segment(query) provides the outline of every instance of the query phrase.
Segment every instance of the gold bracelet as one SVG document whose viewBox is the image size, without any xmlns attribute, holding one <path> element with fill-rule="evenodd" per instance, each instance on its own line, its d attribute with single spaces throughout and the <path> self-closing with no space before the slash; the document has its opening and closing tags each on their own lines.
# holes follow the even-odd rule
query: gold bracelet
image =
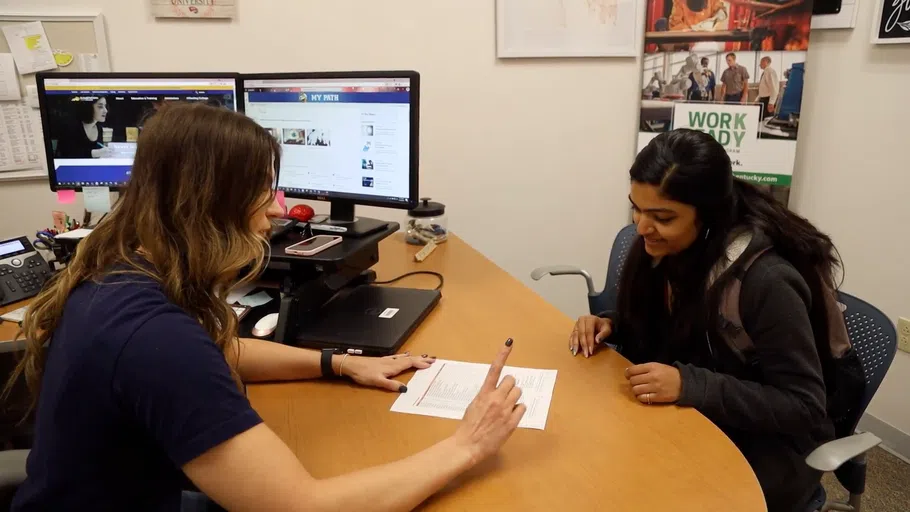
<svg viewBox="0 0 910 512">
<path fill-rule="evenodd" d="M 345 353 L 342 358 L 339 368 L 338 376 L 343 377 L 343 366 L 346 358 L 350 354 L 346 353 Z"/>
</svg>

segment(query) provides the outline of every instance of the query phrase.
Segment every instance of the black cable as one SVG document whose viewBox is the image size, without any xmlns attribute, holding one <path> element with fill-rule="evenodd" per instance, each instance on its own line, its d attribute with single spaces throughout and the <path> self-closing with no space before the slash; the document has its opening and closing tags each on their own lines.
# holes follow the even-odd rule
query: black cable
<svg viewBox="0 0 910 512">
<path fill-rule="evenodd" d="M 389 280 L 383 281 L 375 281 L 371 284 L 377 285 L 390 284 L 411 276 L 418 275 L 429 275 L 437 277 L 439 281 L 438 286 L 434 290 L 439 290 L 443 287 L 444 283 L 444 278 L 442 274 L 437 272 L 429 271 L 412 271 L 414 272 L 409 272 Z"/>
</svg>

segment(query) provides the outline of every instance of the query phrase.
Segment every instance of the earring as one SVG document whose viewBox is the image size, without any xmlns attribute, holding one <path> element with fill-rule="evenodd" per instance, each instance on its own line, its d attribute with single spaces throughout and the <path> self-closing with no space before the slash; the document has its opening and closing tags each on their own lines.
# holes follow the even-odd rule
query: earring
<svg viewBox="0 0 910 512">
<path fill-rule="evenodd" d="M 706 231 L 705 237 L 704 237 L 706 241 L 708 238 L 710 233 L 710 229 L 709 227 Z"/>
</svg>

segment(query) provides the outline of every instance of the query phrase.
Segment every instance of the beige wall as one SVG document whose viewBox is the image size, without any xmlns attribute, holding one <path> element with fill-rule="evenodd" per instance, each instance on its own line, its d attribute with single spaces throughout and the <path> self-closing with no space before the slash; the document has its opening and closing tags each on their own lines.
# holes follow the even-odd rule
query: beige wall
<svg viewBox="0 0 910 512">
<path fill-rule="evenodd" d="M 552 263 L 580 264 L 602 281 L 612 236 L 628 219 L 626 173 L 635 146 L 640 65 L 632 59 L 584 59 L 499 62 L 495 59 L 493 2 L 450 0 L 322 1 L 261 0 L 240 2 L 236 22 L 161 22 L 150 18 L 146 1 L 96 0 L 107 20 L 113 69 L 120 71 L 280 71 L 414 68 L 423 74 L 421 145 L 421 193 L 448 204 L 451 228 L 511 273 L 525 281 L 571 316 L 586 312 L 583 283 L 562 278 L 533 283 L 526 277 L 535 266 Z M 910 286 L 902 259 L 910 250 L 906 229 L 910 222 L 906 124 L 910 118 L 910 102 L 904 100 L 910 63 L 910 46 L 872 48 L 869 38 L 873 1 L 863 0 L 857 29 L 812 34 L 793 207 L 833 235 L 847 262 L 846 288 L 883 308 L 893 318 L 910 315 Z M 45 183 L 0 184 L 0 237 L 33 230 L 47 225 L 55 202 Z M 901 353 L 872 408 L 876 416 L 910 434 L 910 413 L 904 389 L 910 376 L 910 356 Z M 39 6 L 67 7 L 78 3 L 73 0 L 11 0 L 23 9 Z M 399 220 L 403 212 L 369 210 L 372 215 Z"/>
</svg>

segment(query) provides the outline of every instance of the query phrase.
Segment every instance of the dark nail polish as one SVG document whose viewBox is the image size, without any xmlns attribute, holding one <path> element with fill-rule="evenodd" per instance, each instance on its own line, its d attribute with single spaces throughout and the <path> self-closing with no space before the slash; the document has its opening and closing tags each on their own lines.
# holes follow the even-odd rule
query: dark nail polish
<svg viewBox="0 0 910 512">
<path fill-rule="evenodd" d="M 405 385 L 401 385 L 399 389 L 400 394 L 401 393 L 405 393 L 407 392 L 407 388 Z"/>
<path fill-rule="evenodd" d="M 513 342 L 512 338 L 508 338 L 505 343 L 505 344 L 507 347 L 511 347 L 513 343 Z"/>
<path fill-rule="evenodd" d="M 429 356 L 426 354 L 422 354 L 422 356 L 420 357 L 426 358 Z"/>
</svg>

